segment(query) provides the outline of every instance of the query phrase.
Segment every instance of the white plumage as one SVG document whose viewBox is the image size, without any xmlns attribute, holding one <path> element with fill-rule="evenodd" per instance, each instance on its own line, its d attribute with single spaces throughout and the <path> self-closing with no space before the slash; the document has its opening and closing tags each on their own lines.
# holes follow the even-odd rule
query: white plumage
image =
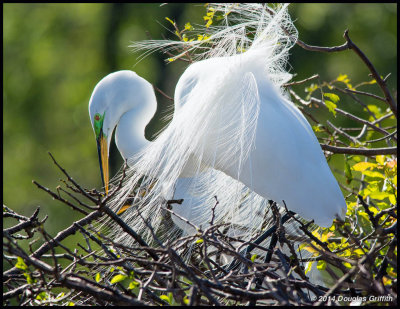
<svg viewBox="0 0 400 309">
<path fill-rule="evenodd" d="M 288 100 L 280 87 L 292 77 L 285 70 L 289 49 L 293 46 L 297 33 L 287 13 L 286 5 L 276 7 L 272 16 L 265 10 L 265 6 L 256 4 L 213 4 L 213 10 L 225 12 L 225 24 L 218 27 L 210 27 L 209 41 L 213 42 L 212 48 L 205 42 L 145 41 L 134 44 L 136 50 L 168 48 L 184 44 L 186 49 L 198 53 L 197 61 L 189 66 L 178 81 L 175 92 L 175 110 L 171 123 L 152 143 L 144 140 L 144 128 L 155 112 L 156 104 L 154 93 L 150 84 L 131 71 L 122 71 L 110 74 L 96 86 L 89 104 L 89 112 L 93 127 L 95 115 L 104 115 L 103 132 L 109 144 L 112 131 L 116 126 L 116 142 L 119 150 L 130 166 L 123 188 L 111 201 L 111 206 L 116 212 L 134 191 L 136 196 L 133 206 L 121 215 L 132 227 L 141 232 L 149 239 L 152 235 L 143 220 L 147 220 L 155 230 L 160 226 L 166 199 L 184 198 L 184 204 L 172 206 L 174 211 L 200 226 L 207 226 L 217 195 L 216 220 L 240 225 L 243 238 L 248 240 L 260 227 L 268 207 L 267 199 L 275 200 L 280 205 L 284 199 L 289 209 L 323 227 L 330 226 L 335 216 L 343 216 L 346 211 L 346 203 L 335 179 L 331 172 L 318 142 L 308 122 L 295 105 Z M 189 232 L 191 227 L 172 215 L 175 224 Z M 123 233 L 119 230 L 114 232 L 118 240 L 126 241 Z M 252 39 L 248 35 L 249 30 L 253 32 Z"/>
</svg>

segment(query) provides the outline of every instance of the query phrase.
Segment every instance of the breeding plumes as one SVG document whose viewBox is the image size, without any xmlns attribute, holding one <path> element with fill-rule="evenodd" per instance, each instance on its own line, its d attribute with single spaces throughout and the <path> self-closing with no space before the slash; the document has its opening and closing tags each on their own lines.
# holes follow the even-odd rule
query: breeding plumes
<svg viewBox="0 0 400 309">
<path fill-rule="evenodd" d="M 144 129 L 154 114 L 156 104 L 154 92 L 150 84 L 132 72 L 124 71 L 107 77 L 94 89 L 89 106 L 90 116 L 98 144 L 101 171 L 106 190 L 108 192 L 108 150 L 112 132 L 116 126 L 116 143 L 123 157 L 128 159 L 129 166 L 123 186 L 110 201 L 110 207 L 117 213 L 130 197 L 133 204 L 120 215 L 130 226 L 150 241 L 153 232 L 158 230 L 165 215 L 166 200 L 184 198 L 183 205 L 173 205 L 173 211 L 194 222 L 197 227 L 208 225 L 215 202 L 215 222 L 231 222 L 230 232 L 239 234 L 246 241 L 259 232 L 268 208 L 268 198 L 281 205 L 284 200 L 289 210 L 324 227 L 330 226 L 335 216 L 343 217 L 346 210 L 346 204 L 337 182 L 331 172 L 316 137 L 306 119 L 292 102 L 288 100 L 281 86 L 292 77 L 285 69 L 290 49 L 296 41 L 297 33 L 287 12 L 287 5 L 268 7 L 258 4 L 215 4 L 210 7 L 216 12 L 222 12 L 224 19 L 223 25 L 208 27 L 208 39 L 200 41 L 188 41 L 152 40 L 134 43 L 135 51 L 184 47 L 185 52 L 192 52 L 197 55 L 179 79 L 175 92 L 175 109 L 171 123 L 152 143 L 144 139 Z M 113 230 L 115 240 L 127 243 L 128 239 L 120 229 Z M 173 222 L 188 232 L 190 227 L 172 214 Z"/>
</svg>

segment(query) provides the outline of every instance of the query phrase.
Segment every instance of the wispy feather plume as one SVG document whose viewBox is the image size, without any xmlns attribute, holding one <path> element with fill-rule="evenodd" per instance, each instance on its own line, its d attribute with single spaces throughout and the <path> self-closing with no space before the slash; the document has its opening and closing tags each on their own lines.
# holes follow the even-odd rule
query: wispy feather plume
<svg viewBox="0 0 400 309">
<path fill-rule="evenodd" d="M 264 219 L 268 217 L 272 225 L 272 215 L 268 207 L 268 201 L 254 192 L 237 180 L 241 174 L 251 171 L 249 155 L 253 149 L 260 106 L 260 98 L 255 73 L 268 77 L 270 90 L 283 94 L 281 86 L 292 77 L 286 70 L 289 51 L 297 39 L 297 32 L 287 12 L 287 4 L 272 6 L 261 4 L 210 4 L 209 9 L 222 14 L 223 18 L 221 25 L 196 26 L 198 33 L 207 35 L 209 39 L 198 41 L 150 40 L 133 43 L 133 51 L 142 52 L 142 57 L 157 50 L 170 51 L 177 49 L 194 54 L 195 62 L 185 71 L 177 85 L 175 95 L 175 111 L 171 123 L 158 137 L 137 155 L 129 159 L 130 167 L 123 187 L 111 201 L 111 208 L 117 212 L 128 198 L 134 194 L 133 206 L 121 215 L 126 222 L 148 240 L 152 240 L 152 232 L 145 223 L 150 223 L 155 231 L 160 230 L 165 211 L 166 200 L 173 198 L 185 198 L 190 211 L 176 206 L 173 210 L 193 219 L 196 226 L 205 228 L 209 222 L 217 199 L 218 204 L 215 208 L 215 222 L 231 222 L 230 234 L 242 235 L 244 240 L 251 240 L 260 230 Z M 115 240 L 127 243 L 129 238 L 121 230 L 114 228 Z M 173 218 L 174 222 L 188 233 L 196 231 L 177 218 Z M 166 241 L 175 231 L 171 228 L 159 238 Z M 222 169 L 234 170 L 233 178 L 220 171 Z"/>
</svg>

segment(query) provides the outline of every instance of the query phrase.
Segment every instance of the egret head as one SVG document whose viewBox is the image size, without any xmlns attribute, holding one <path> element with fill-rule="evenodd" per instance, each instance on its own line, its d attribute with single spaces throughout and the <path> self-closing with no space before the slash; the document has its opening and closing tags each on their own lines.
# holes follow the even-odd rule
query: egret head
<svg viewBox="0 0 400 309">
<path fill-rule="evenodd" d="M 95 87 L 89 102 L 89 113 L 96 140 L 102 180 L 107 194 L 108 193 L 109 173 L 108 160 L 110 143 L 113 131 L 117 126 L 116 139 L 117 146 L 124 158 L 128 159 L 130 155 L 138 152 L 145 142 L 144 131 L 146 125 L 156 110 L 156 99 L 151 84 L 149 83 L 132 71 L 124 70 L 112 73 L 103 78 Z"/>
</svg>

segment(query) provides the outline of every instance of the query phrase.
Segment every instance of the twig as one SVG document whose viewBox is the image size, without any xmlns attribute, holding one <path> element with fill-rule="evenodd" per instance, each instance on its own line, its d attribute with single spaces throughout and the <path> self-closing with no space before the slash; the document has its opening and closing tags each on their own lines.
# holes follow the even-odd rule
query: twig
<svg viewBox="0 0 400 309">
<path fill-rule="evenodd" d="M 332 152 L 338 154 L 351 154 L 368 156 L 383 155 L 392 155 L 397 154 L 397 147 L 375 148 L 372 149 L 362 148 L 338 147 L 324 144 L 321 144 L 321 148 L 324 150 Z"/>
<path fill-rule="evenodd" d="M 389 91 L 385 82 L 380 76 L 370 61 L 362 51 L 353 43 L 349 37 L 348 31 L 347 29 L 344 33 L 344 38 L 345 38 L 347 42 L 348 48 L 352 49 L 362 60 L 366 65 L 370 71 L 374 79 L 375 79 L 385 95 L 386 101 L 396 118 L 397 118 L 397 106 Z"/>
<path fill-rule="evenodd" d="M 282 86 L 285 87 L 296 85 L 302 84 L 306 82 L 320 77 L 318 76 L 320 75 L 316 74 L 310 77 L 300 81 L 296 81 L 288 83 L 283 84 Z"/>
<path fill-rule="evenodd" d="M 386 102 L 385 98 L 383 98 L 379 96 L 375 95 L 371 93 L 355 90 L 354 90 L 347 88 L 344 90 L 346 91 L 354 93 L 363 95 L 372 97 L 378 100 L 380 100 L 384 102 Z"/>
</svg>

